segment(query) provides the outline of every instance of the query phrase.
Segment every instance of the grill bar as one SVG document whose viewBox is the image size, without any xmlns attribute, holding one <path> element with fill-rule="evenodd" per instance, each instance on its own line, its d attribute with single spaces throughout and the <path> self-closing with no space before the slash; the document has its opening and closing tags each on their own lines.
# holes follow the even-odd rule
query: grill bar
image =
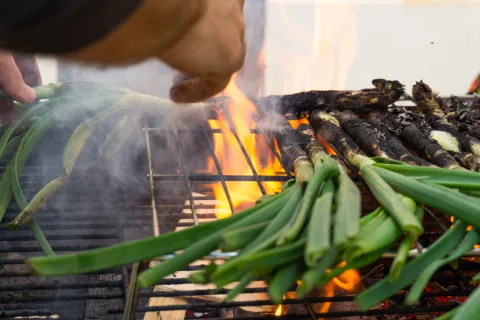
<svg viewBox="0 0 480 320">
<path fill-rule="evenodd" d="M 263 187 L 262 182 L 284 182 L 292 177 L 275 148 L 273 142 L 255 128 L 251 134 L 260 135 L 266 140 L 268 148 L 279 161 L 285 171 L 276 175 L 260 175 L 252 169 L 252 175 L 224 175 L 213 145 L 212 134 L 222 134 L 221 130 L 208 128 L 205 124 L 197 135 L 206 139 L 209 155 L 215 164 L 216 174 L 197 174 L 186 165 L 188 153 L 179 137 L 181 130 L 174 132 L 178 164 L 176 172 L 163 172 L 161 166 L 155 167 L 152 161 L 152 132 L 160 130 L 145 123 L 144 128 L 148 166 L 145 171 L 150 194 L 148 201 L 131 201 L 120 205 L 112 204 L 109 209 L 128 212 L 127 216 L 116 217 L 112 226 L 112 214 L 103 213 L 103 207 L 88 203 L 89 213 L 76 213 L 76 206 L 83 206 L 82 202 L 69 209 L 58 211 L 46 205 L 38 217 L 48 239 L 53 241 L 54 250 L 61 252 L 77 251 L 100 246 L 89 241 L 123 241 L 124 228 L 148 228 L 156 235 L 160 234 L 160 226 L 169 225 L 173 213 L 178 220 L 173 225 L 177 227 L 186 227 L 214 218 L 215 198 L 207 185 L 213 182 L 221 183 L 231 210 L 235 213 L 227 185 L 230 181 L 246 181 L 255 182 Z M 91 302 L 108 303 L 104 311 L 109 314 L 116 315 L 123 313 L 125 308 L 112 307 L 108 301 L 120 301 L 122 305 L 130 306 L 130 314 L 142 315 L 146 312 L 162 312 L 176 310 L 214 310 L 202 319 L 224 319 L 213 311 L 219 309 L 237 308 L 272 305 L 270 301 L 261 299 L 249 299 L 232 303 L 214 302 L 207 303 L 198 299 L 212 293 L 208 289 L 181 287 L 190 284 L 186 277 L 168 278 L 161 282 L 158 286 L 170 286 L 174 291 L 159 291 L 139 290 L 130 274 L 137 266 L 120 268 L 61 282 L 55 280 L 39 281 L 26 270 L 0 272 L 0 279 L 19 279 L 18 283 L 8 283 L 0 286 L 0 298 L 1 308 L 0 317 L 53 315 L 73 302 L 84 302 L 84 311 Z M 258 315 L 236 315 L 234 319 L 313 319 L 317 317 L 329 317 L 380 316 L 390 314 L 410 314 L 444 312 L 451 309 L 455 304 L 432 305 L 428 307 L 402 308 L 391 307 L 362 312 L 355 311 L 343 312 L 334 311 L 321 314 L 315 311 L 315 304 L 327 302 L 344 303 L 353 301 L 354 294 L 329 297 L 308 298 L 304 300 L 288 300 L 283 304 L 304 306 L 305 314 L 278 317 Z M 469 265 L 458 272 L 448 267 L 441 270 L 432 280 L 441 291 L 424 293 L 423 298 L 432 299 L 440 297 L 454 301 L 456 297 L 463 297 L 470 294 L 462 272 L 467 270 L 474 271 L 478 269 L 475 265 Z M 16 253 L 38 254 L 39 250 L 32 242 L 33 238 L 29 233 L 1 231 L 0 240 L 12 243 L 0 253 Z M 414 257 L 427 248 L 431 241 L 450 227 L 440 218 L 428 209 L 428 216 L 433 220 L 425 223 L 426 231 L 416 249 L 410 251 L 409 256 Z M 41 183 L 43 167 L 26 167 L 29 178 L 20 180 L 27 182 L 30 190 L 36 190 Z M 185 299 L 186 303 L 173 305 L 169 303 L 157 306 L 147 306 L 150 298 L 169 298 L 174 297 Z M 349 167 L 353 175 L 353 180 L 362 185 L 363 181 L 357 171 L 337 152 L 339 159 Z M 215 253 L 201 260 L 223 260 L 232 257 L 237 253 Z M 23 259 L 14 257 L 0 262 L 0 267 L 23 265 Z M 253 163 L 237 134 L 237 141 L 251 169 Z M 384 269 L 373 275 L 369 275 L 369 285 L 384 277 Z M 245 294 L 266 293 L 267 287 L 247 288 Z M 76 235 L 68 231 L 79 228 L 97 231 L 90 234 Z M 7 213 L 7 220 L 19 211 L 13 205 Z M 465 256 L 480 257 L 480 249 L 474 249 Z M 88 242 L 72 245 L 61 242 L 80 240 Z M 161 185 L 167 185 L 173 195 L 161 191 Z M 394 251 L 383 255 L 386 261 L 394 257 Z M 400 302 L 405 295 L 399 294 L 390 300 Z M 173 256 L 169 255 L 152 260 L 152 264 Z M 199 270 L 205 265 L 195 265 L 186 270 Z M 445 290 L 453 283 L 458 284 L 455 290 Z M 79 201 L 88 201 L 88 196 L 79 196 Z M 222 289 L 215 294 L 225 294 L 230 290 Z M 65 221 L 56 221 L 66 215 L 70 218 Z M 50 227 L 42 225 L 52 222 L 56 225 Z M 118 278 L 105 280 L 106 275 Z M 62 314 L 61 318 L 69 319 L 69 315 Z M 21 299 L 24 291 L 30 294 Z M 129 299 L 129 292 L 137 293 Z M 66 235 L 57 233 L 66 230 Z M 187 315 L 184 319 L 195 319 Z M 31 281 L 25 284 L 24 279 Z"/>
<path fill-rule="evenodd" d="M 188 194 L 188 198 L 191 211 L 193 216 L 195 226 L 196 225 L 198 225 L 198 220 L 192 189 L 190 183 L 191 180 L 188 178 L 192 175 L 187 175 L 185 166 L 184 155 L 181 142 L 178 136 L 178 131 L 174 130 L 174 134 L 176 142 L 178 146 L 178 156 L 181 173 L 183 179 L 185 183 L 185 187 Z M 152 176 L 155 177 L 155 175 Z"/>
<path fill-rule="evenodd" d="M 207 129 L 206 124 L 202 127 L 204 128 L 203 133 L 208 143 L 208 146 L 210 154 L 211 155 L 214 162 L 215 167 L 219 176 L 219 178 L 232 214 L 236 213 L 235 212 L 234 206 L 229 192 L 226 183 L 225 177 L 220 166 L 220 163 L 215 152 L 214 146 L 207 132 Z"/>
<path fill-rule="evenodd" d="M 251 170 L 259 188 L 262 194 L 265 195 L 266 191 L 263 185 L 259 179 L 257 172 L 250 157 L 247 152 L 235 128 L 235 126 L 230 115 L 230 113 L 228 107 L 223 106 L 223 112 L 225 115 L 225 119 L 227 122 L 229 126 L 230 130 L 234 136 Z"/>
</svg>

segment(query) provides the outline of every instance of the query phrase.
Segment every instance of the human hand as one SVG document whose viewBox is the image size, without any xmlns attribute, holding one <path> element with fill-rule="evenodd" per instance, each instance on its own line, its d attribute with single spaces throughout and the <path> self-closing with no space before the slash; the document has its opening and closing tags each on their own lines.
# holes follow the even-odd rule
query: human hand
<svg viewBox="0 0 480 320">
<path fill-rule="evenodd" d="M 21 103 L 26 103 L 33 102 L 36 97 L 34 90 L 29 86 L 36 86 L 41 85 L 41 79 L 39 70 L 35 59 L 33 56 L 13 55 L 10 52 L 0 51 L 0 89 L 6 94 L 14 99 L 4 98 L 0 98 L 0 124 L 10 124 L 16 117 L 18 113 L 15 107 L 14 101 L 15 100 Z"/>
<path fill-rule="evenodd" d="M 206 13 L 201 19 L 181 40 L 160 56 L 163 61 L 183 73 L 176 78 L 170 92 L 171 99 L 178 102 L 195 102 L 203 100 L 221 92 L 228 84 L 233 74 L 243 66 L 246 52 L 245 35 L 245 27 L 243 13 L 244 0 L 225 1 L 213 0 L 207 0 Z"/>
<path fill-rule="evenodd" d="M 177 77 L 170 92 L 171 99 L 178 102 L 197 102 L 208 98 L 222 91 L 228 84 L 233 74 L 243 66 L 246 52 L 243 7 L 245 0 L 203 0 L 199 1 L 185 0 L 145 0 L 139 9 L 120 26 L 106 37 L 82 50 L 64 55 L 64 57 L 75 60 L 113 65 L 130 64 L 152 57 L 157 57 L 182 73 L 182 77 Z"/>
</svg>

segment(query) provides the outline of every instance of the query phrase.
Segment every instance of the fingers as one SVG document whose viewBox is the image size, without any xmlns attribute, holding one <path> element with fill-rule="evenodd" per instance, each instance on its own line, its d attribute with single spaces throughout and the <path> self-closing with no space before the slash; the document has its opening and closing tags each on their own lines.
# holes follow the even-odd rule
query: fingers
<svg viewBox="0 0 480 320">
<path fill-rule="evenodd" d="M 177 102 L 197 102 L 208 98 L 222 91 L 227 85 L 233 74 L 242 68 L 246 54 L 245 33 L 245 26 L 243 18 L 243 6 L 244 0 L 234 1 L 210 1 L 206 13 L 200 22 L 193 27 L 182 39 L 178 44 L 161 54 L 160 58 L 172 67 L 189 76 L 176 82 L 170 92 L 171 99 Z"/>
<path fill-rule="evenodd" d="M 187 76 L 181 75 L 174 80 L 174 84 L 170 91 L 170 98 L 174 101 L 180 103 L 192 103 L 201 101 L 209 98 L 223 91 L 230 81 L 231 77 L 210 79 L 192 78 L 188 78 Z"/>
<path fill-rule="evenodd" d="M 33 89 L 25 84 L 21 73 L 17 66 L 13 57 L 10 53 L 0 51 L 0 89 L 6 94 L 10 96 L 15 100 L 19 102 L 23 103 L 34 102 L 36 95 Z"/>
</svg>

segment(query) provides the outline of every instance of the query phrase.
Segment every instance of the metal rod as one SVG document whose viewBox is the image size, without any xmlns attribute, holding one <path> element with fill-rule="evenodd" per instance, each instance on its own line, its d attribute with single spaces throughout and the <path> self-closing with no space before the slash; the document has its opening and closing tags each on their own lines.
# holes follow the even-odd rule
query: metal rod
<svg viewBox="0 0 480 320">
<path fill-rule="evenodd" d="M 142 261 L 133 264 L 129 282 L 125 297 L 125 309 L 123 315 L 123 320 L 128 320 L 135 319 L 136 310 L 137 310 L 138 295 L 139 289 L 137 279 L 138 272 L 142 270 L 144 266 L 144 262 Z M 159 235 L 159 230 L 158 217 L 156 209 L 154 186 L 153 180 L 153 176 L 151 150 L 150 140 L 147 121 L 145 119 L 144 124 L 144 128 L 146 144 L 148 165 L 149 173 L 149 182 L 151 199 L 153 227 L 154 235 L 157 236 Z"/>
<path fill-rule="evenodd" d="M 235 209 L 229 193 L 221 167 L 218 159 L 215 153 L 215 150 L 212 142 L 206 131 L 206 125 L 202 126 L 205 130 L 203 131 L 204 135 L 207 140 L 210 153 L 211 153 L 214 164 L 218 173 L 221 184 L 226 196 L 232 214 L 235 214 Z"/>
<path fill-rule="evenodd" d="M 201 259 L 203 260 L 226 260 L 237 256 L 239 252 L 212 252 L 211 254 Z M 480 248 L 475 248 L 470 251 L 466 252 L 462 257 L 480 257 Z M 381 258 L 391 259 L 396 256 L 396 252 L 387 252 L 383 254 L 382 253 Z M 412 258 L 417 256 L 424 252 L 418 252 L 418 249 L 413 249 L 409 251 L 408 257 Z M 176 255 L 172 254 L 170 255 L 166 255 L 154 259 L 161 261 L 172 258 Z M 427 248 L 423 250 L 429 250 Z"/>
<path fill-rule="evenodd" d="M 292 179 L 293 177 L 287 167 L 285 163 L 282 159 L 280 155 L 277 151 L 271 140 L 269 139 L 264 135 L 262 135 L 264 138 L 267 144 L 274 155 L 281 165 L 286 174 L 288 179 Z"/>
<path fill-rule="evenodd" d="M 148 167 L 149 173 L 148 173 L 150 189 L 151 200 L 152 210 L 152 216 L 153 222 L 154 236 L 158 236 L 160 232 L 158 218 L 156 209 L 155 198 L 153 178 L 152 162 L 151 151 L 151 146 L 150 142 L 149 131 L 145 129 L 149 127 L 148 126 L 146 122 L 146 120 L 144 124 L 144 128 L 146 143 L 147 155 L 148 163 Z"/>
<path fill-rule="evenodd" d="M 194 222 L 194 225 L 198 225 L 198 219 L 194 200 L 193 195 L 191 188 L 190 181 L 187 177 L 184 158 L 181 141 L 178 135 L 178 131 L 174 129 L 174 134 L 176 142 L 178 149 L 177 148 L 181 174 L 185 183 L 185 187 L 187 191 L 188 197 L 190 203 L 190 207 L 192 214 Z"/>
<path fill-rule="evenodd" d="M 233 181 L 263 181 L 267 182 L 271 181 L 280 182 L 285 182 L 289 180 L 288 176 L 278 175 L 262 175 L 257 177 L 246 175 L 209 175 L 204 174 L 200 175 L 188 175 L 187 178 L 189 181 L 210 182 Z M 184 179 L 183 175 L 167 174 L 153 174 L 154 181 L 178 181 Z"/>
<path fill-rule="evenodd" d="M 72 294 L 59 295 L 55 294 L 41 295 L 29 294 L 24 296 L 0 298 L 0 303 L 7 303 L 12 301 L 25 302 L 45 302 L 61 300 L 65 301 L 69 299 L 70 301 L 87 299 L 94 300 L 122 299 L 123 295 L 119 293 L 85 294 Z M 174 305 L 166 305 L 158 308 L 166 308 L 163 310 L 182 310 L 194 308 L 223 308 L 231 306 L 275 305 L 269 300 L 247 300 L 245 301 L 222 302 L 216 303 L 205 303 Z M 281 304 L 301 304 L 306 300 L 310 303 L 343 302 L 354 301 L 354 295 L 340 295 L 331 297 L 311 297 L 303 299 L 285 299 Z M 421 297 L 467 296 L 471 291 L 469 290 L 451 290 L 453 291 L 424 292 Z M 176 295 L 168 295 L 163 292 L 142 292 L 140 296 L 149 298 L 160 297 L 173 297 Z M 203 289 L 184 292 L 184 296 L 204 296 L 208 290 Z M 389 298 L 392 300 L 404 297 L 407 294 L 397 294 Z"/>
<path fill-rule="evenodd" d="M 142 312 L 153 311 L 182 310 L 197 310 L 227 308 L 234 307 L 257 306 L 274 305 L 270 300 L 256 300 L 254 301 L 236 301 L 225 303 L 204 303 L 180 305 L 176 305 L 161 307 L 141 307 L 137 310 Z M 309 303 L 340 302 L 353 301 L 353 296 L 340 296 L 330 298 L 324 297 L 308 298 Z M 408 308 L 396 309 L 393 308 L 389 310 L 396 310 L 391 313 L 404 313 L 431 312 L 439 309 L 432 307 L 412 307 Z M 358 316 L 373 314 L 386 314 L 381 310 L 370 310 L 365 312 L 355 311 L 353 313 Z M 283 305 L 301 304 L 304 300 L 287 299 L 282 302 Z M 423 295 L 426 296 L 444 296 L 444 294 L 440 295 Z M 330 314 L 324 312 L 324 316 Z M 350 311 L 346 314 L 350 315 Z M 115 314 L 117 312 L 112 310 Z M 446 305 L 451 308 L 452 306 Z M 402 298 L 402 295 L 398 296 Z M 467 292 L 462 293 L 466 294 Z"/>
<path fill-rule="evenodd" d="M 266 193 L 265 189 L 263 185 L 259 179 L 257 172 L 250 157 L 247 152 L 242 142 L 237 133 L 233 122 L 229 112 L 228 107 L 223 106 L 223 111 L 225 115 L 225 118 L 228 124 L 230 129 L 236 140 L 251 170 L 259 188 L 262 194 L 265 195 Z"/>
</svg>

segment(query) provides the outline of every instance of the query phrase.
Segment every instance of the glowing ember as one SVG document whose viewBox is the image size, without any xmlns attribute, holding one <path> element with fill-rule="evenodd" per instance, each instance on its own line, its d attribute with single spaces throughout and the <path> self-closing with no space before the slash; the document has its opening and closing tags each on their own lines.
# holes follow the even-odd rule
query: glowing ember
<svg viewBox="0 0 480 320">
<path fill-rule="evenodd" d="M 324 139 L 319 136 L 317 136 L 317 139 L 320 143 L 324 147 L 328 154 L 334 155 L 338 155 L 337 154 L 332 148 Z"/>
<path fill-rule="evenodd" d="M 294 120 L 289 120 L 290 125 L 295 129 L 301 124 L 309 124 L 308 120 L 305 118 L 300 118 L 302 119 Z"/>
<path fill-rule="evenodd" d="M 281 303 L 280 306 L 279 304 L 275 312 L 275 316 L 279 317 L 280 316 L 281 316 L 283 311 L 283 307 Z"/>
</svg>

